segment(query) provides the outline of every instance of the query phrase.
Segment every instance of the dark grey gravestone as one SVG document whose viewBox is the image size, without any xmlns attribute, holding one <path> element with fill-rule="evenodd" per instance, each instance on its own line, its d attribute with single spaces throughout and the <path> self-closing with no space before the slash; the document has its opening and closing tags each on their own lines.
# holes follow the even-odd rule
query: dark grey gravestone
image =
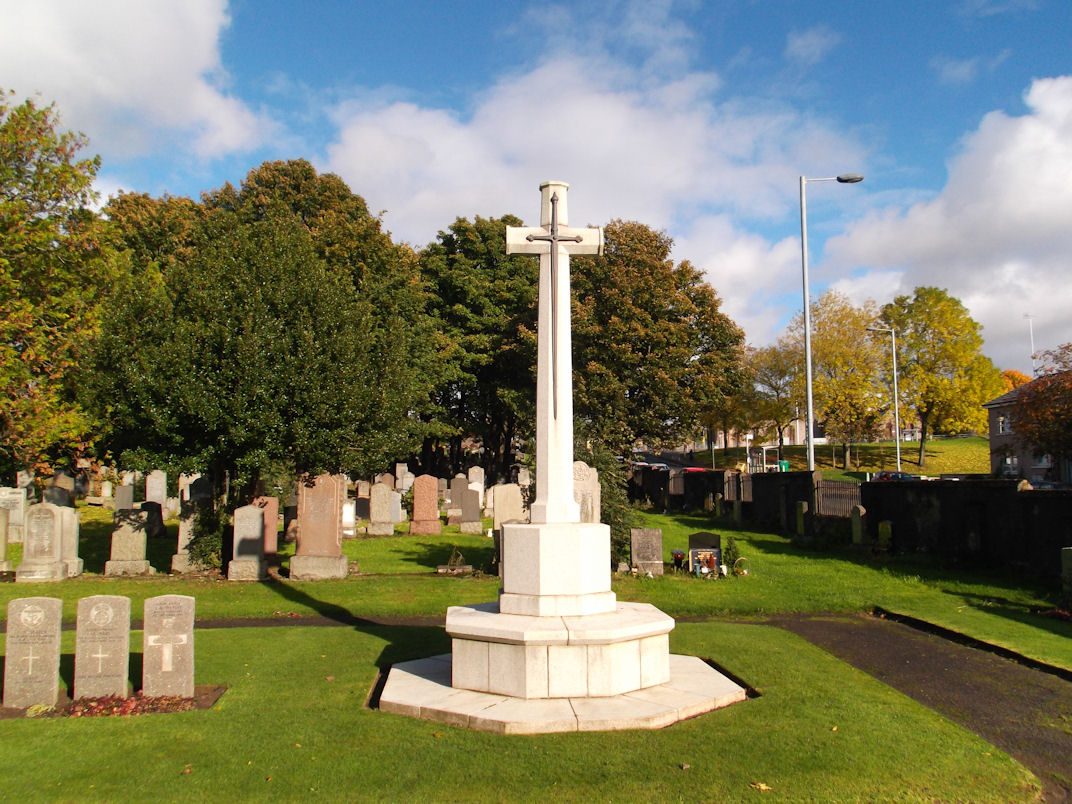
<svg viewBox="0 0 1072 804">
<path fill-rule="evenodd" d="M 656 575 L 664 575 L 664 566 L 662 558 L 662 536 L 661 529 L 630 529 L 632 566 L 636 567 L 640 573 Z"/>
<path fill-rule="evenodd" d="M 256 505 L 249 505 L 234 510 L 234 525 L 233 556 L 228 565 L 228 579 L 234 581 L 254 581 L 267 579 L 267 564 L 264 554 L 264 509 Z"/>
<path fill-rule="evenodd" d="M 174 595 L 164 595 L 147 599 L 144 604 L 142 693 L 148 697 L 169 696 L 191 698 L 194 694 L 194 610 L 195 600 L 192 596 Z"/>
<path fill-rule="evenodd" d="M 57 506 L 70 507 L 74 507 L 74 497 L 72 492 L 60 486 L 49 486 L 44 489 L 42 496 L 44 502 Z"/>
<path fill-rule="evenodd" d="M 477 534 L 482 532 L 480 493 L 475 489 L 468 488 L 461 493 L 461 519 L 459 527 L 462 533 Z"/>
<path fill-rule="evenodd" d="M 60 509 L 56 506 L 44 502 L 30 507 L 26 513 L 23 559 L 16 571 L 16 582 L 36 582 L 61 580 L 66 577 L 66 568 L 62 560 L 62 553 Z"/>
<path fill-rule="evenodd" d="M 138 504 L 140 510 L 147 513 L 146 525 L 148 538 L 165 538 L 167 534 L 164 523 L 162 506 L 158 503 L 154 501 L 145 501 Z"/>
<path fill-rule="evenodd" d="M 78 603 L 75 657 L 74 698 L 96 698 L 108 696 L 128 697 L 129 691 L 130 599 L 122 596 L 98 595 L 80 599 Z"/>
<path fill-rule="evenodd" d="M 3 706 L 22 709 L 37 705 L 49 707 L 57 705 L 59 695 L 60 630 L 62 603 L 59 599 L 44 597 L 12 599 L 7 608 L 5 669 L 4 673 Z"/>
<path fill-rule="evenodd" d="M 689 535 L 689 550 L 700 549 L 721 549 L 721 535 L 710 532 L 697 532 Z"/>
<path fill-rule="evenodd" d="M 366 496 L 358 496 L 355 501 L 355 519 L 359 521 L 369 520 L 371 513 L 371 506 L 370 497 Z"/>
<path fill-rule="evenodd" d="M 153 570 L 146 558 L 146 545 L 148 512 L 140 510 L 121 510 L 116 512 L 116 522 L 111 541 L 111 558 L 105 565 L 105 576 L 151 574 Z"/>
<path fill-rule="evenodd" d="M 468 479 L 465 475 L 457 474 L 450 482 L 448 500 L 450 508 L 461 508 L 462 495 L 468 488 Z"/>
</svg>

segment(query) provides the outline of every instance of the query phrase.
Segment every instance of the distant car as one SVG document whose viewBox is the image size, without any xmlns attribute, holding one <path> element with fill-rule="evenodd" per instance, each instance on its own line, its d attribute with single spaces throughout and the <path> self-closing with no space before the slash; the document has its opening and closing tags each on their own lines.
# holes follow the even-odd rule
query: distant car
<svg viewBox="0 0 1072 804">
<path fill-rule="evenodd" d="M 908 473 L 893 471 L 880 471 L 872 476 L 872 481 L 877 482 L 906 481 L 912 481 L 920 479 Z"/>
</svg>

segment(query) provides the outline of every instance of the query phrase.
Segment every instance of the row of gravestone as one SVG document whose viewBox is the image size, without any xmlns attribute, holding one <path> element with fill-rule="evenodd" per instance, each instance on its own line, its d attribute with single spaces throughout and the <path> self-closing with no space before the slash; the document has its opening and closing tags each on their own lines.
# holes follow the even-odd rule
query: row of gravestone
<svg viewBox="0 0 1072 804">
<path fill-rule="evenodd" d="M 59 702 L 62 600 L 48 597 L 31 597 L 11 600 L 7 609 L 3 707 L 22 709 L 35 706 L 52 707 Z M 74 662 L 73 699 L 129 696 L 130 599 L 122 596 L 98 595 L 78 600 Z M 142 666 L 142 694 L 149 697 L 168 696 L 192 698 L 194 694 L 194 597 L 179 595 L 164 595 L 146 599 L 144 603 Z"/>
</svg>

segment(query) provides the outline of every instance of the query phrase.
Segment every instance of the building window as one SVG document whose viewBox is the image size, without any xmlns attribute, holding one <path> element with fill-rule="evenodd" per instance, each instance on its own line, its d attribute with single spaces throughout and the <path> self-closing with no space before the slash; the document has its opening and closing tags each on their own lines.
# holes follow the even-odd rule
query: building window
<svg viewBox="0 0 1072 804">
<path fill-rule="evenodd" d="M 998 416 L 998 434 L 1003 435 L 1008 435 L 1013 433 L 1011 417 L 1003 414 Z"/>
</svg>

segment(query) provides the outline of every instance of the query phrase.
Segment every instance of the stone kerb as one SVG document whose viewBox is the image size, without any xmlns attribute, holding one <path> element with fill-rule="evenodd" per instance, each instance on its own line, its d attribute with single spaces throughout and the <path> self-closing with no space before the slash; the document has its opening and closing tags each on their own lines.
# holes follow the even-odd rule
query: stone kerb
<svg viewBox="0 0 1072 804">
<path fill-rule="evenodd" d="M 75 658 L 74 699 L 110 696 L 127 697 L 129 692 L 130 599 L 122 596 L 96 595 L 78 600 Z"/>
<path fill-rule="evenodd" d="M 11 600 L 7 608 L 3 706 L 22 709 L 37 705 L 50 707 L 57 705 L 59 693 L 60 632 L 62 603 L 58 598 L 31 597 Z"/>
<path fill-rule="evenodd" d="M 442 528 L 442 524 L 439 515 L 439 480 L 432 475 L 424 474 L 415 478 L 413 482 L 413 508 L 410 529 L 410 534 L 433 535 L 440 535 Z"/>
<path fill-rule="evenodd" d="M 37 582 L 62 580 L 68 573 L 63 562 L 61 520 L 60 508 L 46 502 L 30 506 L 26 514 L 23 559 L 16 571 L 16 582 Z"/>
<path fill-rule="evenodd" d="M 105 565 L 105 576 L 153 574 L 154 570 L 146 558 L 146 543 L 148 528 L 149 512 L 141 510 L 121 510 L 116 512 L 116 524 L 112 534 L 110 559 Z"/>
<path fill-rule="evenodd" d="M 164 595 L 146 599 L 144 606 L 142 692 L 147 696 L 175 696 L 190 699 L 194 694 L 194 614 L 195 600 L 192 596 L 174 595 Z"/>
<path fill-rule="evenodd" d="M 267 563 L 264 556 L 264 510 L 256 505 L 248 505 L 234 510 L 234 528 L 233 555 L 228 565 L 228 579 L 232 581 L 255 581 L 267 579 Z"/>
</svg>

